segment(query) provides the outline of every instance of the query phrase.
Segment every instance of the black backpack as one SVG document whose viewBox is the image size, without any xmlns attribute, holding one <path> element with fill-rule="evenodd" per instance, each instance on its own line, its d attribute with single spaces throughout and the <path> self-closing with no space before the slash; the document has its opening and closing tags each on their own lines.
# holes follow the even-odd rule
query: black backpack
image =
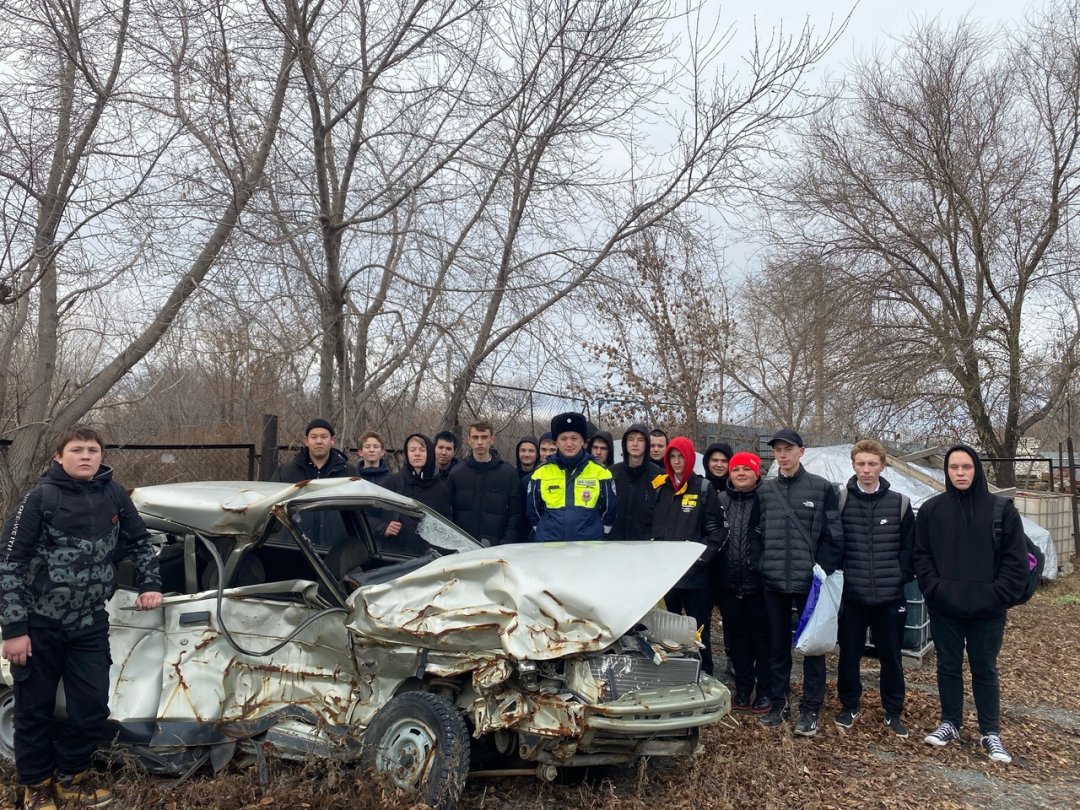
<svg viewBox="0 0 1080 810">
<path fill-rule="evenodd" d="M 1029 566 L 1028 577 L 1023 592 L 1006 607 L 1010 608 L 1024 604 L 1030 600 L 1037 589 L 1045 569 L 1045 556 L 1039 547 L 1024 533 L 1024 537 L 1027 553 L 1035 558 L 1036 564 L 1033 568 Z M 1005 504 L 1010 501 L 1006 497 L 994 494 L 993 529 L 993 539 L 995 555 L 999 552 L 1003 530 L 1003 520 Z"/>
</svg>

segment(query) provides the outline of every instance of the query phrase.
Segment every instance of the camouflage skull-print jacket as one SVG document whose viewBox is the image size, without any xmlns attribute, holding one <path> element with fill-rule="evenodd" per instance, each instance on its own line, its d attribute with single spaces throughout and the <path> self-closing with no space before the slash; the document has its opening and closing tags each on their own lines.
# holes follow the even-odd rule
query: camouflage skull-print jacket
<svg viewBox="0 0 1080 810">
<path fill-rule="evenodd" d="M 157 561 L 146 527 L 124 489 L 112 479 L 112 468 L 102 465 L 92 481 L 80 481 L 69 477 L 55 460 L 41 480 L 56 490 L 50 497 L 47 486 L 38 486 L 23 495 L 5 524 L 0 546 L 0 623 L 4 639 L 25 635 L 30 624 L 43 623 L 74 631 L 104 621 L 104 603 L 115 590 L 115 559 L 118 542 L 123 539 L 135 564 L 136 582 L 141 592 L 161 590 Z"/>
</svg>

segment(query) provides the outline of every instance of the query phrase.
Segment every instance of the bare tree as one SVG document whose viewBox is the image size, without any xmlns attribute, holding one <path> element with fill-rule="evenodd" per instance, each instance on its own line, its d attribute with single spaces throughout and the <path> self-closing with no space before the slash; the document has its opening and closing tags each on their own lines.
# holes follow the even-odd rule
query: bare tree
<svg viewBox="0 0 1080 810">
<path fill-rule="evenodd" d="M 693 32 L 690 58 L 663 75 L 656 68 L 671 57 L 672 42 L 662 35 L 674 18 L 669 4 L 645 0 L 565 1 L 534 8 L 526 2 L 525 28 L 511 28 L 512 63 L 534 65 L 537 42 L 547 49 L 533 85 L 501 119 L 499 163 L 488 164 L 497 194 L 480 199 L 488 239 L 474 249 L 470 278 L 478 293 L 460 309 L 470 315 L 457 334 L 462 353 L 443 418 L 444 427 L 459 424 L 462 404 L 481 367 L 522 330 L 540 327 L 550 309 L 582 290 L 604 264 L 627 249 L 634 238 L 685 208 L 703 200 L 722 206 L 751 184 L 754 158 L 771 149 L 774 130 L 785 118 L 806 112 L 799 95 L 802 78 L 832 41 L 830 35 L 818 40 L 809 29 L 753 45 L 744 79 L 708 77 L 714 42 Z M 639 131 L 674 107 L 687 112 L 669 124 L 676 148 L 648 148 Z M 634 169 L 622 170 L 617 160 L 601 161 L 588 151 L 598 145 L 614 155 L 626 156 Z"/>
<path fill-rule="evenodd" d="M 878 411 L 888 403 L 871 371 L 863 374 L 863 357 L 878 350 L 872 326 L 872 297 L 818 256 L 782 254 L 769 258 L 760 274 L 745 281 L 733 306 L 739 314 L 732 329 L 730 374 L 733 408 L 742 418 L 811 432 L 817 438 L 858 433 L 860 427 L 879 424 Z"/>
<path fill-rule="evenodd" d="M 0 500 L 8 502 L 34 479 L 56 436 L 83 417 L 154 347 L 213 268 L 263 178 L 263 168 L 277 129 L 294 57 L 291 44 L 262 35 L 224 2 L 209 2 L 189 11 L 188 6 L 47 0 L 36 4 L 6 3 L 0 11 L 5 46 L 19 51 L 21 69 L 0 79 L 0 139 L 4 243 L 2 275 L 7 301 L 15 308 L 0 339 L 0 392 L 13 442 L 0 464 Z"/>
<path fill-rule="evenodd" d="M 601 337 L 588 343 L 593 363 L 603 369 L 599 384 L 581 386 L 583 393 L 591 399 L 610 399 L 614 404 L 612 414 L 646 412 L 651 422 L 662 424 L 693 437 L 701 436 L 703 423 L 712 419 L 723 422 L 731 333 L 731 326 L 723 268 L 709 234 L 695 234 L 687 224 L 673 221 L 664 228 L 656 227 L 635 238 L 624 259 L 609 261 L 596 292 L 595 319 Z"/>
<path fill-rule="evenodd" d="M 878 290 L 875 327 L 886 330 L 910 363 L 904 379 L 920 381 L 912 390 L 895 392 L 916 402 L 936 401 L 944 413 L 955 403 L 962 407 L 974 436 L 988 456 L 1013 457 L 1022 436 L 1054 409 L 1077 365 L 1077 322 L 1068 322 L 1065 342 L 1055 347 L 1037 322 L 1036 309 L 1054 301 L 1062 275 L 1075 273 L 1076 256 L 1068 232 L 1076 227 L 1077 147 L 1080 136 L 1080 27 L 1076 2 L 1055 3 L 1015 36 L 989 34 L 968 20 L 947 31 L 937 22 L 916 27 L 893 55 L 876 57 L 859 65 L 850 85 L 801 135 L 801 160 L 786 182 L 790 208 L 802 227 L 798 239 L 827 255 L 863 283 Z M 998 483 L 1013 481 L 1011 463 L 996 464 Z M 1055 348 L 1065 362 L 1048 363 Z"/>
</svg>

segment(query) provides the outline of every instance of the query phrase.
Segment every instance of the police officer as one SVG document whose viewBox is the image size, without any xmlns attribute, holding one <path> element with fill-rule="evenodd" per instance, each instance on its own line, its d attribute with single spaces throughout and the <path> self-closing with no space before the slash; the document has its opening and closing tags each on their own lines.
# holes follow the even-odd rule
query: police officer
<svg viewBox="0 0 1080 810">
<path fill-rule="evenodd" d="M 537 541 L 602 540 L 614 524 L 617 504 L 612 472 L 596 462 L 585 450 L 586 420 L 582 413 L 568 412 L 556 416 L 551 423 L 551 432 L 557 448 L 555 454 L 533 472 L 529 480 L 526 496 L 526 507 L 529 520 L 535 530 L 532 539 Z"/>
</svg>

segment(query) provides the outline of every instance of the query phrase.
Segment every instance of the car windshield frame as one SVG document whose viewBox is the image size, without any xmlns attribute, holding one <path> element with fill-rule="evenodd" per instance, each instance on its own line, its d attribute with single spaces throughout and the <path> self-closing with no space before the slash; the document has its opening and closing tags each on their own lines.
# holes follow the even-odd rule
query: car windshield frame
<svg viewBox="0 0 1080 810">
<path fill-rule="evenodd" d="M 419 522 L 416 533 L 429 547 L 440 552 L 461 553 L 485 548 L 482 544 L 447 518 L 415 501 L 415 508 L 407 508 L 397 504 L 383 503 L 377 500 L 327 496 L 323 498 L 306 498 L 302 500 L 291 500 L 285 504 L 287 513 L 291 517 L 294 513 L 316 509 L 360 509 L 367 507 L 386 509 L 418 518 Z"/>
</svg>

